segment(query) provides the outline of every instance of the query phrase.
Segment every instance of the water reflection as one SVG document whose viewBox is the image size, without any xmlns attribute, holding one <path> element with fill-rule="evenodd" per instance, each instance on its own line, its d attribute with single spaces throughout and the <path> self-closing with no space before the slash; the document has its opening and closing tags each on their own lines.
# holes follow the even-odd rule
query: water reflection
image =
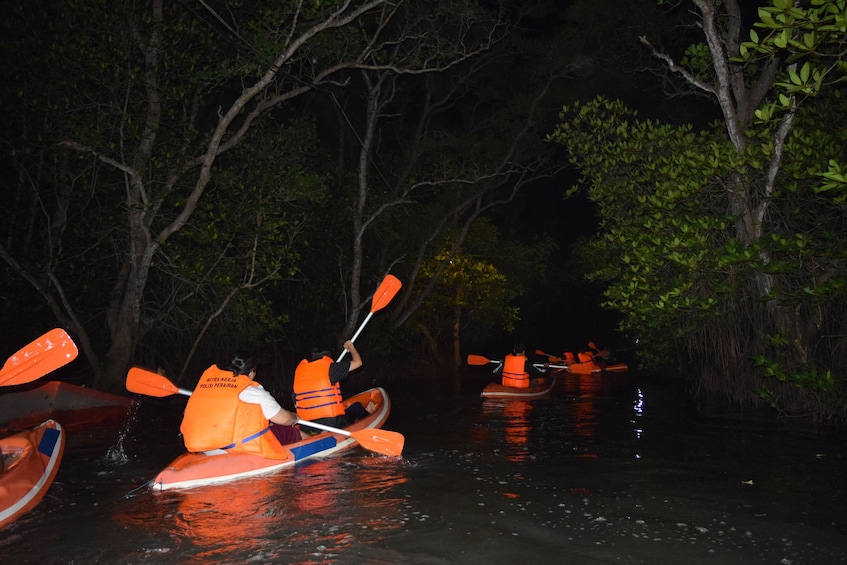
<svg viewBox="0 0 847 565">
<path fill-rule="evenodd" d="M 641 388 L 636 388 L 636 398 L 633 405 L 634 418 L 631 420 L 637 441 L 641 439 L 643 431 L 640 424 L 640 420 L 644 415 L 644 395 Z M 636 453 L 636 458 L 640 458 L 640 454 Z"/>
<path fill-rule="evenodd" d="M 114 433 L 97 441 L 78 437 L 67 449 L 57 480 L 40 506 L 0 535 L 2 563 L 136 563 L 411 564 L 617 563 L 780 564 L 847 563 L 847 533 L 843 510 L 847 502 L 847 458 L 842 437 L 831 440 L 786 433 L 773 425 L 700 416 L 664 383 L 631 377 L 560 374 L 551 396 L 531 401 L 481 401 L 477 385 L 456 397 L 412 379 L 393 398 L 391 426 L 407 436 L 404 458 L 387 458 L 359 449 L 267 476 L 194 491 L 125 494 L 154 474 L 182 449 L 177 422 L 159 423 L 170 413 L 140 413 L 141 426 L 121 441 L 124 457 L 93 465 L 111 451 Z"/>
<path fill-rule="evenodd" d="M 355 544 L 371 543 L 406 524 L 404 499 L 390 496 L 393 488 L 409 480 L 397 459 L 360 453 L 356 456 L 312 461 L 279 473 L 230 483 L 177 491 L 148 492 L 122 507 L 114 520 L 134 530 L 148 530 L 153 527 L 166 533 L 171 542 L 149 550 L 147 554 L 168 554 L 177 562 L 208 563 L 217 562 L 334 563 Z"/>
<path fill-rule="evenodd" d="M 502 430 L 503 438 L 506 448 L 505 453 L 507 460 L 514 462 L 524 462 L 531 459 L 531 454 L 529 438 L 532 427 L 530 420 L 530 415 L 532 411 L 532 401 L 520 399 L 484 399 L 483 404 L 483 416 L 489 423 L 489 430 Z"/>
<path fill-rule="evenodd" d="M 596 403 L 599 397 L 599 392 L 603 386 L 603 376 L 593 375 L 568 374 L 561 377 L 567 396 L 570 401 L 567 406 L 565 417 L 566 423 L 571 433 L 583 440 L 575 451 L 577 457 L 593 459 L 599 457 L 594 440 L 598 422 L 598 409 Z"/>
</svg>

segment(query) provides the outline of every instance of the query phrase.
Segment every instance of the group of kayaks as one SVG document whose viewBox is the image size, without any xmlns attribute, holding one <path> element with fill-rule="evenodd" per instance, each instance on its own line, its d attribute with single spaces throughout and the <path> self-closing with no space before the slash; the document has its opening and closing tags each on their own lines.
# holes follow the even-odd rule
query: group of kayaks
<svg viewBox="0 0 847 565">
<path fill-rule="evenodd" d="M 381 429 L 391 413 L 391 401 L 383 388 L 376 387 L 353 396 L 344 401 L 347 405 L 358 402 L 373 409 L 368 416 L 343 429 L 337 429 L 311 422 L 304 422 L 307 426 L 321 430 L 306 439 L 284 446 L 284 458 L 268 459 L 256 455 L 220 450 L 199 453 L 187 452 L 177 457 L 147 485 L 155 490 L 182 489 L 206 486 L 275 472 L 309 459 L 330 457 L 358 445 L 375 452 L 390 455 L 400 455 L 404 440 L 401 434 Z M 61 463 L 65 445 L 65 433 L 61 425 L 50 417 L 40 424 L 0 439 L 0 529 L 35 507 L 42 500 L 53 481 Z M 16 385 L 32 381 L 73 360 L 77 354 L 77 347 L 62 329 L 49 332 L 11 357 L 0 370 L 0 386 Z M 627 371 L 626 365 L 621 363 L 605 364 L 603 356 L 595 356 L 577 362 L 535 351 L 548 358 L 548 362 L 535 364 L 545 375 L 531 379 L 528 387 L 516 388 L 493 382 L 485 386 L 480 395 L 485 398 L 517 398 L 530 399 L 544 396 L 550 393 L 556 382 L 555 373 L 561 371 L 584 374 Z M 163 376 L 134 367 L 128 374 L 127 390 L 151 396 L 191 393 L 174 385 Z M 499 362 L 471 354 L 467 362 L 473 365 Z M 554 364 L 568 360 L 567 366 Z"/>
<path fill-rule="evenodd" d="M 390 415 L 391 403 L 386 390 L 376 387 L 346 399 L 346 405 L 358 402 L 372 410 L 368 415 L 344 429 L 337 429 L 311 422 L 306 423 L 318 431 L 306 439 L 284 446 L 284 458 L 268 459 L 250 454 L 220 450 L 198 453 L 187 452 L 179 456 L 147 484 L 154 490 L 181 489 L 206 486 L 279 471 L 309 459 L 331 457 L 358 445 L 375 452 L 388 455 L 400 455 L 404 440 L 401 434 L 381 429 Z M 65 431 L 55 419 L 47 419 L 41 423 L 0 439 L 0 528 L 5 527 L 33 508 L 44 498 L 58 471 L 65 448 Z M 76 347 L 64 331 L 55 329 L 17 353 L 8 360 L 0 373 L 0 386 L 19 385 L 36 379 L 76 357 Z M 22 404 L 31 412 L 39 412 L 32 407 L 40 399 L 48 411 L 56 408 L 58 394 L 68 396 L 67 388 L 82 388 L 62 383 L 49 383 L 35 388 L 16 387 L 2 399 L 16 397 L 6 404 Z M 127 389 L 151 396 L 164 396 L 178 393 L 191 394 L 173 385 L 159 374 L 132 368 L 127 379 Z M 15 423 L 26 423 L 26 419 L 16 418 Z M 147 379 L 130 378 L 143 374 Z M 88 404 L 76 402 L 84 410 Z M 129 404 L 130 398 L 116 397 L 125 401 Z M 15 417 L 12 409 L 8 415 Z M 95 395 L 106 394 L 90 391 Z"/>
<path fill-rule="evenodd" d="M 628 364 L 615 361 L 608 349 L 600 349 L 592 342 L 588 342 L 588 349 L 576 353 L 566 350 L 561 357 L 549 354 L 541 350 L 536 350 L 535 354 L 546 357 L 551 367 L 562 368 L 573 374 L 600 374 L 628 372 Z"/>
<path fill-rule="evenodd" d="M 548 354 L 540 350 L 536 350 L 536 354 L 546 358 L 547 362 L 534 364 L 539 371 L 547 373 L 543 376 L 531 379 L 528 387 L 516 387 L 506 386 L 497 382 L 488 383 L 481 392 L 481 396 L 485 398 L 507 398 L 530 399 L 545 396 L 551 392 L 555 384 L 555 373 L 563 371 L 580 375 L 603 375 L 609 373 L 624 373 L 629 371 L 628 364 L 620 362 L 610 362 L 611 356 L 608 350 L 597 348 L 592 341 L 588 343 L 590 349 L 576 354 L 570 352 L 564 352 L 562 357 Z M 469 365 L 501 364 L 500 360 L 492 360 L 480 355 L 469 355 L 467 360 Z"/>
<path fill-rule="evenodd" d="M 357 402 L 369 407 L 369 415 L 342 429 L 301 420 L 299 425 L 318 431 L 306 439 L 284 446 L 283 458 L 272 459 L 220 449 L 201 453 L 186 453 L 178 457 L 147 484 L 155 490 L 198 487 L 270 473 L 289 467 L 305 460 L 332 456 L 358 445 L 373 452 L 393 456 L 401 455 L 405 439 L 400 433 L 380 429 L 390 415 L 391 403 L 384 389 L 376 387 L 345 400 L 347 405 Z M 45 496 L 57 473 L 65 447 L 64 429 L 51 418 L 38 425 L 0 439 L 0 528 L 4 527 L 37 505 Z M 64 330 L 57 328 L 45 334 L 10 357 L 0 370 L 0 387 L 29 383 L 70 362 L 77 356 L 79 350 Z M 161 375 L 134 366 L 127 375 L 127 389 L 132 392 L 158 397 L 192 392 L 177 387 Z M 387 305 L 403 285 L 391 274 L 385 276 L 373 295 L 370 311 L 351 339 L 355 340 L 374 313 Z M 52 409 L 58 389 L 54 388 L 36 393 Z M 26 405 L 27 417 L 33 417 L 33 411 Z M 8 406 L 19 404 L 16 397 Z"/>
<path fill-rule="evenodd" d="M 369 414 L 346 428 L 335 428 L 314 422 L 300 420 L 301 429 L 319 430 L 306 439 L 284 446 L 283 457 L 272 459 L 222 449 L 200 453 L 186 453 L 178 457 L 147 484 L 156 490 L 198 487 L 270 473 L 292 466 L 305 460 L 332 456 L 358 445 L 373 452 L 393 456 L 401 455 L 405 439 L 401 434 L 381 429 L 390 414 L 391 403 L 384 389 L 377 387 L 346 399 L 347 405 L 357 402 L 369 407 Z M 34 507 L 43 499 L 55 477 L 64 454 L 65 436 L 62 426 L 53 419 L 47 419 L 40 424 L 0 439 L 0 528 L 4 527 Z M 0 387 L 29 383 L 71 362 L 79 354 L 76 345 L 64 330 L 56 327 L 11 356 L 0 370 Z M 163 376 L 134 366 L 127 375 L 127 389 L 132 392 L 158 397 L 174 394 L 191 395 L 190 391 L 177 387 Z M 375 312 L 385 307 L 402 287 L 400 280 L 390 274 L 385 276 L 373 295 L 370 311 L 351 339 L 355 340 Z M 38 397 L 51 413 L 58 393 L 66 391 L 60 387 L 45 387 L 43 391 L 29 392 L 25 402 L 19 402 L 18 396 L 9 402 L 9 415 L 20 426 L 22 420 L 11 414 L 19 403 L 29 419 L 39 412 L 26 403 Z"/>
</svg>

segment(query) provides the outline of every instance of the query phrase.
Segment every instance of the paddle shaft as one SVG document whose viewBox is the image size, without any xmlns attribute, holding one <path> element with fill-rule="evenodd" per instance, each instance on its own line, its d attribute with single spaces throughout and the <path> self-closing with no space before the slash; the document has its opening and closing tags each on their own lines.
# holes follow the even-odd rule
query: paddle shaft
<svg viewBox="0 0 847 565">
<path fill-rule="evenodd" d="M 354 343 L 356 339 L 360 334 L 369 320 L 370 320 L 373 315 L 373 312 L 369 312 L 369 313 L 360 325 L 356 332 L 354 334 L 350 341 Z M 341 353 L 335 362 L 340 362 L 343 358 L 347 352 L 347 349 L 343 349 Z"/>
<path fill-rule="evenodd" d="M 385 277 L 376 290 L 373 297 L 370 312 L 359 326 L 350 341 L 355 343 L 355 341 L 375 312 L 387 306 L 400 289 L 403 284 L 394 276 L 389 274 Z M 340 362 L 348 351 L 344 348 L 335 362 Z"/>
<path fill-rule="evenodd" d="M 545 368 L 545 364 L 537 363 L 532 365 L 536 367 L 536 368 L 543 369 L 549 368 L 556 369 L 566 369 L 569 367 L 566 365 L 561 365 L 547 364 Z"/>
</svg>

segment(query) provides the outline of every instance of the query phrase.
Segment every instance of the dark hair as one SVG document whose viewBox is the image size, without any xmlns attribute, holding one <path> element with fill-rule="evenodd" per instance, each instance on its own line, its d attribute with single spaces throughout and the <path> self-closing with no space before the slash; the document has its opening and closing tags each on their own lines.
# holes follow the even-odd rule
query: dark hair
<svg viewBox="0 0 847 565">
<path fill-rule="evenodd" d="M 321 347 L 314 347 L 311 352 L 310 357 L 310 361 L 315 361 L 320 359 L 325 356 L 329 356 L 330 352 L 326 349 Z"/>
<path fill-rule="evenodd" d="M 232 355 L 230 363 L 230 368 L 233 372 L 235 376 L 237 376 L 242 374 L 247 375 L 257 367 L 257 363 L 253 355 L 245 352 L 237 352 Z"/>
<path fill-rule="evenodd" d="M 518 342 L 514 345 L 513 352 L 514 355 L 519 355 L 524 353 L 525 351 L 525 347 L 523 343 Z"/>
</svg>

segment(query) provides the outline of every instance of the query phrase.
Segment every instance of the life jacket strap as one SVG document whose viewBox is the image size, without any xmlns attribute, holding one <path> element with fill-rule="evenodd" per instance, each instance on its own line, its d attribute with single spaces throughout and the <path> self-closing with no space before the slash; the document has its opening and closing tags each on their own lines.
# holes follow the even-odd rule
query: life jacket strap
<svg viewBox="0 0 847 565">
<path fill-rule="evenodd" d="M 238 442 L 225 446 L 219 449 L 227 450 L 233 448 L 240 443 L 243 444 L 255 439 L 270 431 L 270 425 L 262 430 L 243 439 Z"/>
</svg>

